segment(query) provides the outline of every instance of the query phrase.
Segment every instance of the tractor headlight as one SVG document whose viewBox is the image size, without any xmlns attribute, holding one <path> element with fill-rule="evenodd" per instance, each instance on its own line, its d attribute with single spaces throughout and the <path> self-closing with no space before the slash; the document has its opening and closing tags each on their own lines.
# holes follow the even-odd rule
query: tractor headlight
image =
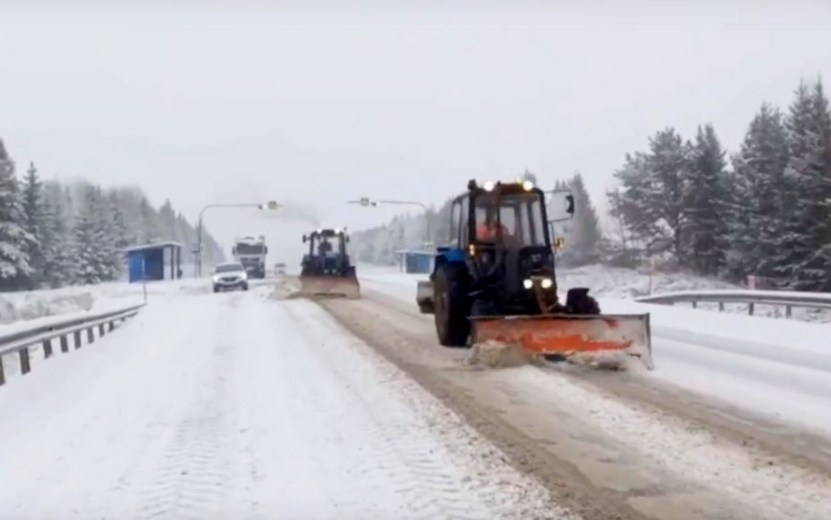
<svg viewBox="0 0 831 520">
<path fill-rule="evenodd" d="M 546 278 L 541 280 L 541 287 L 544 289 L 550 289 L 553 285 L 553 280 L 550 278 Z"/>
<path fill-rule="evenodd" d="M 533 288 L 533 281 L 530 279 L 526 279 L 523 281 L 523 285 L 525 289 L 529 290 Z"/>
<path fill-rule="evenodd" d="M 522 182 L 522 186 L 525 191 L 529 191 L 533 190 L 534 186 L 533 182 L 530 181 L 530 180 L 526 180 Z"/>
<path fill-rule="evenodd" d="M 494 190 L 496 184 L 492 181 L 486 181 L 483 186 L 484 190 L 489 192 Z"/>
</svg>

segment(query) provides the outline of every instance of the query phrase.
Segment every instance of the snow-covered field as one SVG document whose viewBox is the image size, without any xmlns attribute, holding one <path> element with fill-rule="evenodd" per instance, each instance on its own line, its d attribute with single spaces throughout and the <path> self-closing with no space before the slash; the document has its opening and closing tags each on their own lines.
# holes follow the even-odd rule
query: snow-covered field
<svg viewBox="0 0 831 520">
<path fill-rule="evenodd" d="M 643 281 L 614 269 L 607 273 L 597 267 L 574 271 L 562 270 L 560 284 L 567 286 L 585 285 L 597 294 L 604 313 L 650 313 L 656 369 L 647 377 L 653 377 L 761 414 L 765 416 L 831 435 L 831 343 L 828 324 L 727 313 L 710 310 L 637 303 L 620 297 L 630 296 Z M 389 269 L 369 267 L 360 271 L 362 287 L 395 297 L 415 307 L 415 285 L 424 276 L 401 274 Z M 685 290 L 703 287 L 701 279 L 661 281 L 661 287 L 668 290 Z"/>
<path fill-rule="evenodd" d="M 571 518 L 568 514 L 550 504 L 546 490 L 507 465 L 499 451 L 405 375 L 335 324 L 325 312 L 309 301 L 274 299 L 266 286 L 245 293 L 209 294 L 194 285 L 151 300 L 151 305 L 135 318 L 91 347 L 55 357 L 25 377 L 13 377 L 0 391 L 0 518 L 438 518 Z"/>
</svg>

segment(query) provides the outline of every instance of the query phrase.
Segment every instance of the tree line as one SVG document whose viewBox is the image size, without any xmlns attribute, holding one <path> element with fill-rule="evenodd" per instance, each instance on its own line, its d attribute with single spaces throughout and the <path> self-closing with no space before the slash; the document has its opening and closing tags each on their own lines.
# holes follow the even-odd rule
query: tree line
<svg viewBox="0 0 831 520">
<path fill-rule="evenodd" d="M 555 224 L 555 233 L 565 238 L 565 247 L 559 254 L 559 262 L 569 266 L 596 262 L 633 267 L 646 261 L 657 262 L 660 267 L 742 282 L 751 274 L 777 287 L 805 290 L 831 291 L 831 112 L 821 79 L 811 83 L 801 81 L 786 113 L 769 103 L 763 103 L 751 121 L 738 151 L 730 154 L 724 149 L 712 124 L 700 125 L 693 139 L 685 139 L 672 127 L 660 130 L 648 140 L 648 149 L 627 154 L 622 166 L 614 173 L 617 187 L 606 194 L 610 209 L 605 233 L 601 233 L 600 220 L 579 172 L 569 179 L 554 179 L 554 189 L 569 189 L 575 197 L 576 213 L 572 220 Z M 354 252 L 360 261 L 387 264 L 395 262 L 394 251 L 419 244 L 428 217 L 438 243 L 448 239 L 450 200 L 423 216 L 406 215 L 397 217 L 390 223 L 353 234 Z M 536 175 L 526 172 L 534 181 Z"/>
<path fill-rule="evenodd" d="M 749 275 L 766 278 L 776 286 L 802 290 L 831 291 L 831 113 L 821 79 L 812 84 L 800 82 L 787 113 L 767 103 L 762 104 L 749 126 L 739 150 L 728 158 L 711 124 L 700 126 L 693 141 L 685 141 L 672 127 L 659 131 L 649 141 L 649 150 L 628 155 L 622 168 L 615 173 L 620 187 L 608 194 L 613 216 L 619 223 L 618 254 L 631 258 L 656 257 L 674 263 L 676 267 L 707 275 L 742 281 Z"/>
<path fill-rule="evenodd" d="M 140 189 L 135 187 L 117 187 L 106 189 L 85 181 L 77 181 L 67 185 L 53 180 L 43 181 L 33 163 L 19 179 L 15 163 L 0 139 L 0 291 L 52 288 L 75 284 L 92 284 L 121 279 L 126 267 L 124 249 L 129 246 L 170 240 L 181 242 L 183 263 L 193 262 L 192 250 L 196 243 L 196 229 L 166 201 L 159 209 L 154 208 Z M 221 247 L 206 231 L 203 235 L 206 262 L 222 261 L 224 257 Z"/>
</svg>

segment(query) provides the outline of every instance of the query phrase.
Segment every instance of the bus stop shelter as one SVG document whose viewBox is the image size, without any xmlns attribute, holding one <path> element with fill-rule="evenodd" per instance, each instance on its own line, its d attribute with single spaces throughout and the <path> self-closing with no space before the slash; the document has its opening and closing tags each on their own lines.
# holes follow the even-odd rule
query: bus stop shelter
<svg viewBox="0 0 831 520">
<path fill-rule="evenodd" d="M 129 283 L 145 281 L 173 280 L 181 278 L 182 274 L 181 263 L 181 254 L 182 244 L 170 241 L 150 244 L 133 246 L 124 250 L 127 256 Z"/>
<path fill-rule="evenodd" d="M 419 273 L 423 274 L 430 273 L 432 269 L 435 253 L 423 250 L 400 250 L 396 252 L 400 270 L 405 273 Z"/>
</svg>

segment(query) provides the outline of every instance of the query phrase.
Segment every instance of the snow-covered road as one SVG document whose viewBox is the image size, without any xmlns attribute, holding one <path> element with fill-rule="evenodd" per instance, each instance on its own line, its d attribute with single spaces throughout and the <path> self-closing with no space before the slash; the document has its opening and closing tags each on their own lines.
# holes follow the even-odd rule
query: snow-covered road
<svg viewBox="0 0 831 520">
<path fill-rule="evenodd" d="M 813 386 L 828 380 L 828 374 L 816 373 L 813 379 L 801 377 L 788 364 L 763 362 L 763 357 L 788 357 L 789 348 L 758 350 L 758 346 L 729 341 L 729 336 L 741 331 L 723 329 L 722 321 L 745 321 L 740 317 L 691 310 L 676 323 L 659 311 L 653 325 L 688 332 L 690 342 L 724 335 L 720 342 L 669 348 L 667 338 L 654 338 L 658 368 L 654 373 L 607 373 L 565 366 L 524 367 L 476 372 L 462 370 L 464 350 L 437 347 L 432 317 L 419 314 L 414 302 L 416 277 L 369 271 L 360 277 L 365 298 L 347 306 L 334 302 L 325 306 L 351 329 L 374 345 L 408 366 L 423 366 L 430 372 L 425 384 L 440 378 L 436 388 L 448 386 L 468 397 L 476 413 L 488 413 L 492 420 L 506 419 L 514 430 L 510 436 L 525 435 L 533 439 L 519 458 L 531 455 L 551 466 L 570 461 L 596 489 L 620 492 L 638 512 L 659 518 L 831 518 L 831 442 L 820 426 L 827 423 L 831 404 L 827 395 L 817 395 Z M 779 405 L 786 407 L 776 418 L 771 409 Z M 537 466 L 530 469 L 545 476 L 546 467 Z M 673 373 L 660 368 L 674 360 Z M 706 388 L 708 373 L 712 374 L 711 389 Z M 775 321 L 786 328 L 795 322 Z M 825 408 L 816 405 L 821 399 L 830 405 Z M 805 426 L 817 426 L 817 432 L 808 431 Z M 663 374 L 675 373 L 677 382 Z M 821 327 L 799 322 L 798 326 Z M 721 372 L 709 372 L 715 365 Z"/>
<path fill-rule="evenodd" d="M 571 517 L 550 502 L 546 489 L 508 466 L 499 451 L 404 374 L 340 328 L 318 306 L 304 300 L 274 300 L 266 287 L 246 293 L 173 295 L 155 300 L 139 317 L 95 345 L 49 361 L 27 376 L 14 378 L 0 392 L 0 518 L 426 518 Z"/>
<path fill-rule="evenodd" d="M 608 313 L 651 313 L 654 358 L 657 368 L 647 376 L 665 383 L 708 396 L 769 419 L 781 430 L 791 425 L 831 438 L 831 344 L 829 324 L 770 318 L 651 304 L 642 304 L 619 298 L 606 298 L 601 292 L 601 307 Z M 400 274 L 381 269 L 368 269 L 362 275 L 362 282 L 367 289 L 386 294 L 415 308 L 415 287 L 418 276 Z M 577 277 L 575 283 L 586 283 L 591 281 Z"/>
</svg>

